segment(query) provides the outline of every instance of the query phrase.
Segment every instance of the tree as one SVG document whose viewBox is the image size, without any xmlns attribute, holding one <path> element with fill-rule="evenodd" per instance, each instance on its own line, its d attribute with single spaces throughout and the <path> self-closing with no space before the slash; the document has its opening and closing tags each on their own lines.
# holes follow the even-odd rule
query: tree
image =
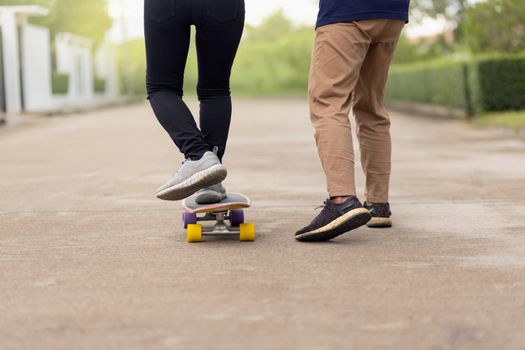
<svg viewBox="0 0 525 350">
<path fill-rule="evenodd" d="M 409 40 L 404 34 L 399 39 L 393 61 L 395 64 L 404 63 L 409 63 L 430 60 L 436 59 L 451 54 L 454 49 L 444 35 L 438 35 L 430 40 L 423 38 L 413 40 Z"/>
<path fill-rule="evenodd" d="M 70 32 L 76 34 L 85 36 L 93 39 L 95 44 L 99 44 L 104 38 L 107 31 L 112 26 L 112 21 L 108 13 L 107 6 L 107 0 L 56 0 L 51 8 L 50 21 L 49 26 L 53 35 L 59 32 Z"/>
<path fill-rule="evenodd" d="M 462 25 L 465 19 L 465 14 L 470 5 L 469 6 L 470 0 L 413 0 L 411 3 L 411 17 L 417 22 L 426 17 L 438 18 L 439 17 L 445 18 L 452 28 L 455 28 L 454 33 L 458 41 L 463 40 L 463 34 Z"/>
<path fill-rule="evenodd" d="M 415 15 L 416 20 L 425 16 L 429 16 L 435 18 L 439 16 L 444 16 L 448 20 L 455 23 L 459 23 L 464 17 L 465 12 L 469 6 L 469 0 L 413 0 L 411 3 L 413 17 Z"/>
<path fill-rule="evenodd" d="M 519 52 L 525 50 L 525 7 L 522 0 L 487 0 L 489 1 L 478 3 L 466 11 L 466 20 L 464 26 L 466 41 L 472 51 L 477 53 L 482 52 Z"/>
<path fill-rule="evenodd" d="M 294 29 L 293 25 L 289 19 L 285 16 L 283 11 L 284 10 L 280 9 L 270 16 L 263 21 L 260 25 L 256 27 L 249 25 L 246 26 L 247 37 L 252 41 L 273 41 L 281 38 L 283 34 L 288 33 Z"/>
<path fill-rule="evenodd" d="M 53 37 L 57 32 L 69 32 L 88 37 L 94 40 L 95 45 L 99 44 L 104 38 L 105 34 L 112 24 L 112 20 L 108 13 L 107 6 L 107 0 L 0 0 L 2 5 L 40 5 L 50 8 L 50 14 L 47 18 L 41 19 L 35 19 L 34 22 L 44 25 L 50 28 Z"/>
<path fill-rule="evenodd" d="M 0 6 L 21 5 L 39 5 L 43 6 L 48 7 L 53 3 L 53 0 L 0 0 Z"/>
</svg>

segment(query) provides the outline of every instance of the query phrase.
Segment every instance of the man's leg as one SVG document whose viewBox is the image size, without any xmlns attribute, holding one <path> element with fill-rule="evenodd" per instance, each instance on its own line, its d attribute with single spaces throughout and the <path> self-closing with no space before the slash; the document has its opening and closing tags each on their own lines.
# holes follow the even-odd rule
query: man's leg
<svg viewBox="0 0 525 350">
<path fill-rule="evenodd" d="M 378 21 L 363 21 L 358 24 L 373 35 L 373 39 L 361 69 L 359 80 L 355 89 L 353 100 L 353 112 L 356 118 L 358 138 L 360 145 L 362 167 L 366 176 L 366 207 L 372 209 L 373 213 L 386 219 L 382 221 L 382 226 L 391 226 L 390 211 L 388 206 L 389 194 L 389 187 L 391 168 L 391 154 L 390 117 L 384 105 L 384 97 L 389 68 L 404 22 L 395 20 L 382 20 Z"/>
<path fill-rule="evenodd" d="M 311 121 L 315 130 L 315 138 L 322 165 L 326 176 L 329 194 L 332 198 L 336 197 L 355 196 L 356 192 L 354 177 L 354 153 L 352 139 L 351 125 L 349 119 L 350 99 L 359 77 L 359 73 L 369 45 L 370 38 L 353 23 L 326 25 L 317 29 L 312 59 L 309 83 L 309 100 L 311 115 Z"/>
<path fill-rule="evenodd" d="M 372 42 L 362 66 L 358 82 L 353 96 L 353 111 L 356 117 L 358 138 L 360 145 L 362 165 L 366 176 L 366 200 L 373 203 L 388 203 L 390 173 L 391 169 L 391 151 L 390 118 L 384 104 L 384 97 L 389 68 L 401 30 L 405 24 L 401 21 L 391 20 L 380 20 L 384 23 Z M 372 25 L 371 21 L 363 21 L 362 26 L 366 28 Z"/>
<path fill-rule="evenodd" d="M 315 136 L 320 158 L 327 178 L 330 199 L 326 201 L 323 209 L 311 224 L 296 232 L 296 239 L 302 241 L 322 241 L 329 240 L 365 224 L 370 220 L 370 215 L 355 196 L 354 161 L 351 127 L 349 119 L 350 98 L 357 82 L 362 63 L 366 55 L 370 40 L 369 36 L 353 23 L 327 25 L 318 29 L 313 52 L 309 86 L 309 99 L 311 110 L 311 121 L 316 131 Z"/>
</svg>

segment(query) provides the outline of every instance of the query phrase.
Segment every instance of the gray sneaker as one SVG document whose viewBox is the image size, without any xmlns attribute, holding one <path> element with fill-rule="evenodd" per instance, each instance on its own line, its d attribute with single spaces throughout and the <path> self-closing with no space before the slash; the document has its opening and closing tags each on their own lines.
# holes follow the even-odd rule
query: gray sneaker
<svg viewBox="0 0 525 350">
<path fill-rule="evenodd" d="M 188 159 L 184 161 L 182 166 L 169 182 L 159 188 L 156 194 L 157 198 L 171 201 L 185 199 L 201 189 L 221 182 L 226 178 L 227 174 L 226 168 L 220 161 L 214 152 L 206 152 L 200 160 L 193 161 Z"/>
<path fill-rule="evenodd" d="M 221 202 L 222 200 L 226 198 L 226 191 L 220 182 L 219 184 L 213 185 L 202 189 L 197 192 L 195 198 L 196 203 L 201 204 L 209 204 Z"/>
</svg>

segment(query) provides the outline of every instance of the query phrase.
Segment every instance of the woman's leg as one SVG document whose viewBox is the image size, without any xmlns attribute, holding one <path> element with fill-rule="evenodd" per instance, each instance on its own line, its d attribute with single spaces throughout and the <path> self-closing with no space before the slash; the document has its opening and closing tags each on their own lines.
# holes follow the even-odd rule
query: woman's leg
<svg viewBox="0 0 525 350">
<path fill-rule="evenodd" d="M 203 6 L 196 21 L 197 32 L 196 37 L 196 43 L 198 59 L 199 75 L 197 90 L 200 103 L 200 125 L 203 138 L 209 148 L 218 147 L 218 157 L 222 160 L 226 147 L 232 112 L 232 107 L 230 93 L 230 78 L 232 67 L 243 31 L 245 14 L 244 0 L 218 0 L 214 1 L 202 1 Z"/>
<path fill-rule="evenodd" d="M 147 66 L 147 85 L 148 97 L 156 116 L 160 123 L 186 158 L 195 160 L 200 159 L 205 152 L 210 150 L 202 137 L 200 132 L 190 111 L 182 99 L 184 74 L 190 41 L 191 7 L 189 1 L 169 1 L 145 0 L 145 31 Z"/>
<path fill-rule="evenodd" d="M 179 200 L 187 197 L 205 187 L 219 183 L 224 180 L 227 175 L 227 171 L 216 155 L 209 151 L 208 146 L 202 137 L 192 115 L 182 99 L 183 91 L 183 79 L 190 38 L 190 28 L 193 18 L 192 0 L 145 0 L 145 29 L 147 60 L 147 86 L 149 99 L 159 121 L 185 156 L 186 160 L 178 171 L 168 182 L 158 189 L 156 197 L 166 200 Z"/>
</svg>

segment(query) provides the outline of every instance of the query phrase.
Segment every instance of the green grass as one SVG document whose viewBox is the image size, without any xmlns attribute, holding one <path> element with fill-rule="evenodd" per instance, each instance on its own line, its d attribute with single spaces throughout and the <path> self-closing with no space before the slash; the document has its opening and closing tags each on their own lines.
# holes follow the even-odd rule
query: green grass
<svg viewBox="0 0 525 350">
<path fill-rule="evenodd" d="M 491 113 L 485 114 L 478 118 L 474 118 L 474 122 L 481 127 L 498 127 L 518 131 L 525 130 L 525 110 L 520 111 Z"/>
</svg>

